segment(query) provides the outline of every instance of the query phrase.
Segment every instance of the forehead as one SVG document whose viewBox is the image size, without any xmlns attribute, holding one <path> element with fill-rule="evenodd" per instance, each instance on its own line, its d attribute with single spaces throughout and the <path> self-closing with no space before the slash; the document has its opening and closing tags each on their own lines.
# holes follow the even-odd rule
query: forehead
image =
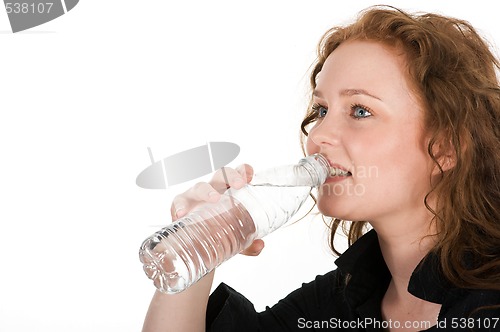
<svg viewBox="0 0 500 332">
<path fill-rule="evenodd" d="M 356 41 L 345 41 L 330 54 L 323 65 L 321 72 L 316 77 L 316 81 L 319 89 L 323 85 L 341 84 L 345 86 L 339 88 L 351 88 L 355 85 L 363 84 L 357 88 L 366 88 L 371 87 L 380 90 L 384 90 L 384 87 L 396 87 L 407 90 L 407 68 L 404 53 L 397 48 L 388 46 L 378 42 L 354 40 Z"/>
</svg>

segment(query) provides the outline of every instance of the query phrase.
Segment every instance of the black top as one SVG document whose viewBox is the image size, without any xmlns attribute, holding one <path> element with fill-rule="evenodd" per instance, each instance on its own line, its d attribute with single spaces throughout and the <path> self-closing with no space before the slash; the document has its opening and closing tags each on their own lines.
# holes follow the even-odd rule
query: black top
<svg viewBox="0 0 500 332">
<path fill-rule="evenodd" d="M 272 307 L 260 313 L 256 312 L 251 302 L 225 284 L 221 284 L 210 297 L 207 312 L 207 331 L 222 332 L 268 331 L 272 332 L 287 331 L 331 331 L 339 328 L 354 331 L 381 331 L 390 326 L 405 328 L 405 324 L 415 324 L 420 330 L 439 331 L 477 331 L 500 331 L 500 290 L 481 290 L 459 289 L 446 282 L 440 270 L 438 257 L 430 255 L 422 261 L 412 275 L 407 290 L 415 296 L 427 301 L 442 304 L 438 319 L 438 324 L 431 327 L 429 322 L 399 322 L 383 321 L 381 314 L 381 302 L 389 284 L 391 276 L 382 255 L 376 232 L 371 230 L 357 241 L 336 260 L 337 269 L 321 276 L 317 276 L 314 281 L 303 285 Z M 476 309 L 490 305 L 499 305 L 495 308 Z"/>
</svg>

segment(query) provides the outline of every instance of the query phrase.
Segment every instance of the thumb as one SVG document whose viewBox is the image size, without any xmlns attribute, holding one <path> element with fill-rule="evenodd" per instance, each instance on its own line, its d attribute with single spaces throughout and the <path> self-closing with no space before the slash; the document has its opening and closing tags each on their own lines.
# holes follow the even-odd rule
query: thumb
<svg viewBox="0 0 500 332">
<path fill-rule="evenodd" d="M 249 256 L 256 256 L 260 254 L 260 253 L 263 249 L 265 245 L 264 246 L 264 241 L 260 239 L 257 239 L 247 248 L 241 252 L 241 254 Z"/>
</svg>

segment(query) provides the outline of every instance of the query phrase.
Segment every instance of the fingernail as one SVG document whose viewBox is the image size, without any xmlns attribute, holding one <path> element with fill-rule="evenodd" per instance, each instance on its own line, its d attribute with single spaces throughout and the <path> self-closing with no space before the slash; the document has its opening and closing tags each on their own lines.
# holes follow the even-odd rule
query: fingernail
<svg viewBox="0 0 500 332">
<path fill-rule="evenodd" d="M 185 212 L 185 208 L 181 207 L 182 208 L 178 208 L 175 212 L 176 216 L 179 217 L 183 216 L 184 215 L 186 211 Z"/>
<path fill-rule="evenodd" d="M 210 197 L 213 197 L 219 194 L 217 191 L 212 191 L 208 193 L 209 198 Z"/>
</svg>

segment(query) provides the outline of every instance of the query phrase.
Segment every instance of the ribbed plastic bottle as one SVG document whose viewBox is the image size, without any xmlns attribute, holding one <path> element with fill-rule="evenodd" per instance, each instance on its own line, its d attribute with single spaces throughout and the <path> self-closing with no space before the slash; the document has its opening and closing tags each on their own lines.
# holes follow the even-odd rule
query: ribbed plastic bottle
<svg viewBox="0 0 500 332">
<path fill-rule="evenodd" d="M 314 154 L 301 159 L 298 164 L 283 166 L 256 173 L 250 183 L 238 190 L 230 189 L 223 194 L 217 203 L 207 203 L 192 211 L 186 216 L 159 230 L 142 243 L 139 254 L 146 275 L 153 280 L 155 287 L 162 292 L 171 294 L 183 291 L 222 263 L 245 249 L 256 239 L 261 238 L 285 224 L 296 213 L 307 198 L 312 188 L 320 186 L 326 179 L 330 171 L 328 162 L 321 154 Z"/>
</svg>

